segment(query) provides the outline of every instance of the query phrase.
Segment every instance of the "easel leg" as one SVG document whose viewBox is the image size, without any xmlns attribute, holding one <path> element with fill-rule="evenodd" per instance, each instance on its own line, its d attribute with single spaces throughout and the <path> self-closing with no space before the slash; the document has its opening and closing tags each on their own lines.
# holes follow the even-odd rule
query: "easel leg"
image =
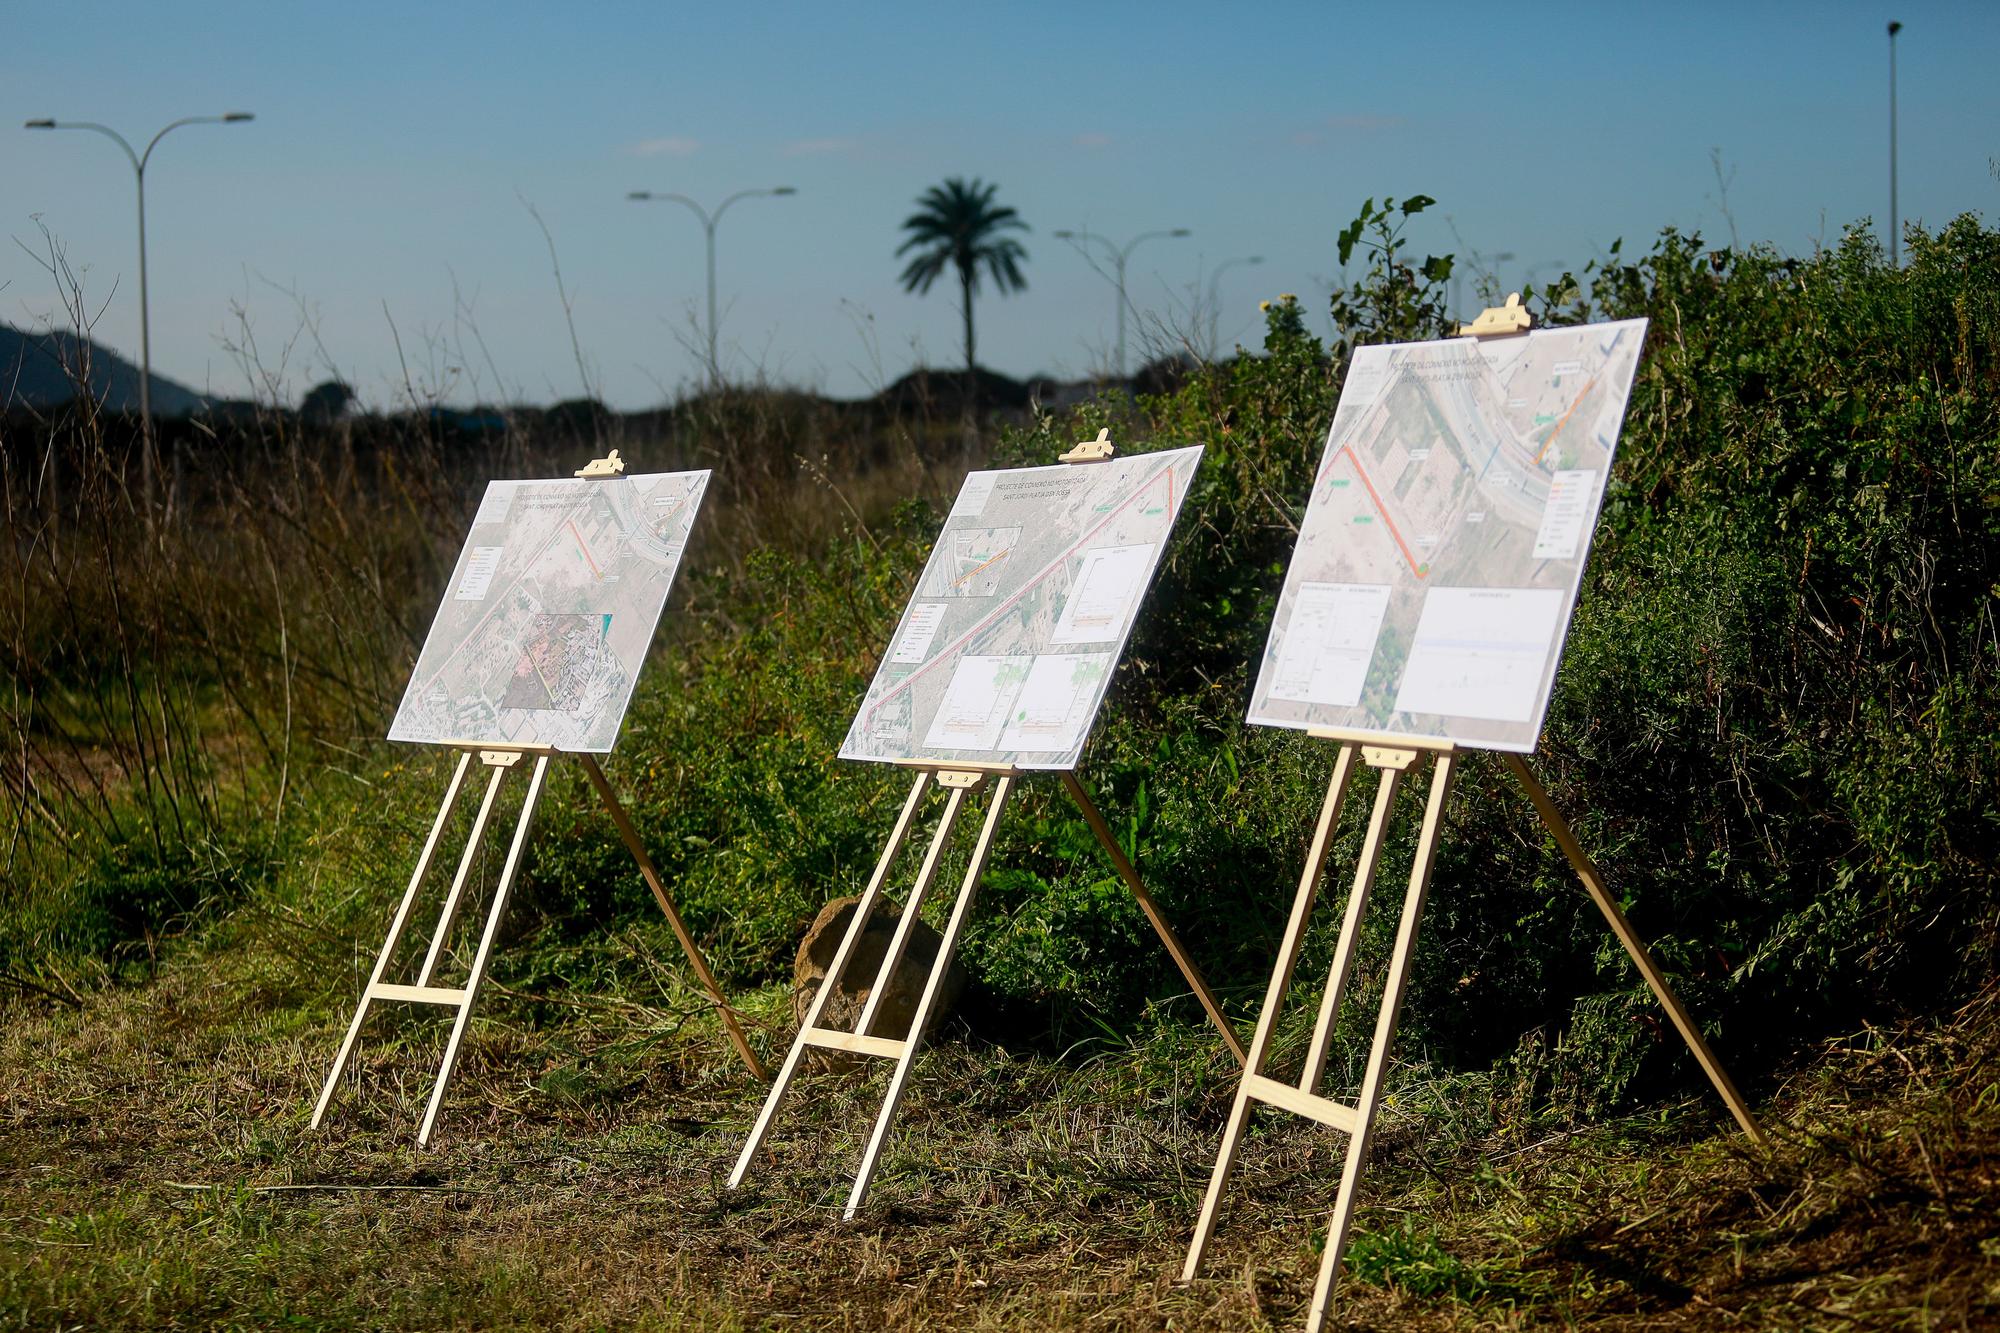
<svg viewBox="0 0 2000 1333">
<path fill-rule="evenodd" d="M 832 997 L 836 980 L 843 972 L 877 904 L 889 870 L 914 821 L 930 774 L 917 774 L 890 837 L 869 880 L 846 933 L 785 1058 L 728 1180 L 729 1189 L 740 1188 L 758 1148 L 766 1137 L 778 1107 L 790 1085 L 807 1046 L 806 1033 L 819 1026 Z"/>
<path fill-rule="evenodd" d="M 1356 1108 L 1358 1124 L 1351 1137 L 1306 1326 L 1308 1333 L 1317 1333 L 1323 1326 L 1354 1211 L 1360 1174 L 1370 1146 L 1374 1116 L 1379 1104 L 1386 1065 L 1400 1015 L 1445 807 L 1453 780 L 1456 757 L 1441 753 L 1435 758 L 1426 810 L 1364 1078 Z"/>
<path fill-rule="evenodd" d="M 1166 921 L 1104 819 L 1073 772 L 1064 771 L 1061 775 L 1065 785 L 1117 872 L 1126 884 L 1239 1065 L 1245 1063 L 1247 1058 L 1244 1048 L 1202 975 Z"/>
<path fill-rule="evenodd" d="M 461 905 L 464 890 L 478 856 L 489 820 L 503 782 L 511 769 L 505 766 L 495 766 L 471 828 L 454 877 L 418 975 L 417 986 L 428 986 L 445 949 Z"/>
<path fill-rule="evenodd" d="M 666 889 L 629 818 L 593 755 L 578 755 L 586 773 L 667 920 L 694 972 L 716 1007 L 732 1044 L 751 1072 L 760 1080 L 769 1081 L 770 1073 L 751 1048 L 736 1016 Z"/>
<path fill-rule="evenodd" d="M 1344 915 L 1328 980 L 1317 1016 L 1308 1055 L 1298 1086 L 1302 1092 L 1313 1093 L 1323 1077 L 1341 1001 L 1353 971 L 1365 909 L 1370 898 L 1391 813 L 1403 773 L 1399 768 L 1383 768 Z"/>
<path fill-rule="evenodd" d="M 1011 774 L 999 777 L 985 819 L 906 1040 L 906 1044 L 893 1073 L 874 1129 L 866 1148 L 843 1216 L 852 1219 L 865 1201 L 880 1154 L 897 1111 L 934 1005 L 943 985 L 991 849 L 994 834 L 1015 780 Z M 914 901 L 905 912 L 911 918 L 917 913 Z"/>
<path fill-rule="evenodd" d="M 1548 795 L 1521 756 L 1508 752 L 1501 756 L 1523 788 L 1589 894 L 1610 925 L 1744 1133 L 1759 1146 L 1767 1142 L 1744 1099 L 1708 1045 L 1650 953 L 1609 892 L 1603 878 Z"/>
<path fill-rule="evenodd" d="M 348 1031 L 322 1089 L 310 1122 L 313 1130 L 319 1127 L 340 1079 L 346 1070 L 372 1002 L 371 991 L 381 981 L 404 930 L 422 882 L 430 868 L 443 833 L 461 790 L 473 756 L 470 750 L 462 752 L 411 876 L 408 886 L 393 918 L 386 938 L 354 1014 Z"/>
<path fill-rule="evenodd" d="M 870 1035 L 895 973 L 901 962 L 933 884 L 942 855 L 963 804 L 966 788 L 951 788 L 946 805 L 878 970 L 855 1028 L 856 1033 L 863 1036 Z M 822 984 L 823 991 L 837 987 L 839 976 L 830 970 Z M 919 1033 L 913 1030 L 908 1037 L 913 1047 Z"/>
<path fill-rule="evenodd" d="M 478 994 L 509 895 L 526 844 L 529 827 L 542 791 L 549 763 L 548 754 L 538 754 L 535 764 L 475 957 L 430 1100 L 417 1136 L 420 1148 L 428 1145 Z"/>
<path fill-rule="evenodd" d="M 1249 1052 L 1181 1276 L 1184 1283 L 1199 1275 L 1216 1222 L 1220 1204 L 1250 1113 L 1249 1078 L 1262 1075 L 1284 997 L 1288 990 L 1354 768 L 1355 745 L 1342 745 L 1327 790 Z"/>
</svg>

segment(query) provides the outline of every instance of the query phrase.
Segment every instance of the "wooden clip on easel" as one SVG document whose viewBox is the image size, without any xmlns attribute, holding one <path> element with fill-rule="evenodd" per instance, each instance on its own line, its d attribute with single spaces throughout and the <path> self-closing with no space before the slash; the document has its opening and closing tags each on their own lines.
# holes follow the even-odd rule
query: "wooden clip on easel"
<svg viewBox="0 0 2000 1333">
<path fill-rule="evenodd" d="M 1019 780 L 1030 772 L 1007 765 L 899 760 L 900 765 L 920 769 L 847 929 L 734 1166 L 728 1186 L 740 1188 L 808 1049 L 814 1048 L 896 1061 L 844 1209 L 844 1216 L 852 1219 L 863 1205 L 975 897 L 1004 808 Z M 880 1007 L 901 962 L 965 799 L 991 778 L 993 788 L 973 850 L 907 1035 L 893 1039 L 876 1035 Z M 852 1032 L 823 1025 L 827 1007 L 881 899 L 889 870 L 916 820 L 929 783 L 949 794 L 866 1002 Z M 1215 996 L 1157 906 L 1075 772 L 1065 769 L 1058 775 L 1118 875 L 1124 881 L 1235 1059 L 1241 1064 L 1247 1055 Z M 1106 429 L 1095 440 L 1082 442 L 1060 457 L 1065 464 L 1108 462 L 1115 452 Z"/>
<path fill-rule="evenodd" d="M 318 1129 L 349 1063 L 372 1006 L 379 1001 L 427 1004 L 455 1010 L 454 1021 L 417 1137 L 419 1147 L 429 1144 L 490 959 L 551 761 L 561 752 L 553 748 L 468 744 L 455 746 L 461 753 L 406 889 L 314 1109 L 311 1126 Z M 456 987 L 433 985 L 506 778 L 527 758 L 533 758 L 529 781 L 466 980 Z M 414 984 L 390 983 L 385 978 L 475 758 L 491 772 Z M 718 1013 L 733 1047 L 751 1072 L 762 1081 L 769 1078 L 632 824 L 595 757 L 587 752 L 572 756 L 579 762 Z M 625 467 L 616 450 L 573 474 L 578 478 L 619 479 Z"/>
<path fill-rule="evenodd" d="M 1253 1105 L 1262 1104 L 1326 1125 L 1349 1136 L 1306 1325 L 1316 1333 L 1325 1322 L 1351 1223 L 1412 962 L 1446 805 L 1465 751 L 1450 739 L 1308 728 L 1308 734 L 1340 745 L 1248 1054 L 1180 1278 L 1185 1283 L 1199 1276 Z M 1428 758 L 1432 766 L 1425 807 L 1363 1077 L 1353 1104 L 1320 1093 L 1342 999 L 1353 978 L 1361 930 L 1400 783 Z M 1379 780 L 1302 1073 L 1295 1084 L 1266 1074 L 1279 1015 L 1291 983 L 1357 761 L 1378 772 Z M 1534 808 L 1745 1134 L 1755 1143 L 1765 1141 L 1750 1109 L 1611 895 L 1601 875 L 1521 755 L 1503 751 L 1501 760 L 1527 793 Z M 1459 331 L 1479 338 L 1527 333 L 1529 317 L 1516 294 Z"/>
</svg>

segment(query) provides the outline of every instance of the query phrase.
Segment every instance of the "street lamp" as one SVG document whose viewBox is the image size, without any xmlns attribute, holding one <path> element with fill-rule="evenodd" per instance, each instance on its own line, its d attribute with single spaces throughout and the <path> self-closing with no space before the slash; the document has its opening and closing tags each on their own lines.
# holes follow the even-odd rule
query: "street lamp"
<svg viewBox="0 0 2000 1333">
<path fill-rule="evenodd" d="M 1228 259 L 1219 264 L 1212 270 L 1208 287 L 1207 305 L 1209 320 L 1208 353 L 1210 361 L 1214 360 L 1219 351 L 1219 297 L 1218 286 L 1220 278 L 1228 268 L 1239 265 L 1254 266 L 1265 262 L 1262 255 L 1254 255 L 1246 257 Z"/>
<path fill-rule="evenodd" d="M 1095 242 L 1103 245 L 1113 260 L 1115 271 L 1114 281 L 1118 292 L 1117 325 L 1117 370 L 1120 381 L 1126 379 L 1126 312 L 1129 304 L 1125 279 L 1127 262 L 1132 251 L 1143 241 L 1160 237 L 1183 238 L 1193 234 L 1187 227 L 1144 232 L 1133 238 L 1121 249 L 1105 237 L 1093 235 L 1087 231 L 1080 233 L 1068 230 L 1059 230 L 1052 233 L 1056 238 L 1069 241 L 1087 256 L 1086 243 Z"/>
<path fill-rule="evenodd" d="M 145 229 L 145 170 L 155 146 L 170 132 L 185 125 L 239 123 L 254 120 L 253 113 L 238 111 L 215 115 L 185 117 L 170 123 L 156 133 L 142 152 L 137 152 L 124 137 L 107 126 L 93 122 L 71 122 L 45 118 L 26 121 L 23 128 L 33 130 L 77 129 L 96 132 L 111 138 L 123 149 L 136 172 L 142 373 L 140 388 L 140 406 L 142 421 L 142 487 L 149 522 L 154 504 L 154 443 L 150 399 L 150 338 Z"/>
<path fill-rule="evenodd" d="M 708 372 L 711 390 L 721 389 L 718 353 L 715 237 L 717 226 L 724 212 L 739 199 L 756 196 L 788 196 L 797 193 L 795 187 L 782 186 L 771 188 L 745 189 L 725 198 L 711 213 L 690 197 L 676 193 L 633 191 L 628 193 L 628 199 L 636 202 L 667 201 L 683 204 L 697 215 L 705 231 L 707 263 L 707 314 Z"/>
<path fill-rule="evenodd" d="M 1890 238 L 1892 267 L 1899 266 L 1899 247 L 1900 237 L 1897 188 L 1897 117 L 1895 40 L 1903 25 L 1895 20 L 1887 24 L 1889 55 L 1889 96 Z"/>
</svg>

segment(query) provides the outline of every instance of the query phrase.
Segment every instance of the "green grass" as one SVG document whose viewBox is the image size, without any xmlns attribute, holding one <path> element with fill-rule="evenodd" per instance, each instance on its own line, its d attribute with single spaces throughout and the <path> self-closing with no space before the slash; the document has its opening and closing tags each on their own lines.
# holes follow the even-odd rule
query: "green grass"
<svg viewBox="0 0 2000 1333">
<path fill-rule="evenodd" d="M 150 981 L 82 991 L 77 1002 L 16 998 L 0 1035 L 0 1327 L 1235 1328 L 1296 1325 L 1309 1292 L 1343 1141 L 1319 1127 L 1263 1111 L 1249 1136 L 1204 1280 L 1181 1289 L 1176 1276 L 1234 1086 L 1227 1053 L 1201 1028 L 1161 1017 L 1061 1057 L 969 1035 L 972 1009 L 922 1058 L 867 1209 L 851 1224 L 839 1212 L 881 1089 L 881 1076 L 810 1075 L 788 1101 L 744 1191 L 723 1183 L 761 1097 L 687 981 L 663 929 L 633 926 L 599 948 L 631 955 L 631 967 L 566 984 L 548 969 L 549 940 L 517 935 L 501 953 L 431 1152 L 412 1145 L 445 1024 L 427 1013 L 378 1017 L 323 1131 L 308 1130 L 310 1109 L 395 888 L 385 873 L 414 847 L 416 829 L 378 826 L 355 805 L 353 821 L 328 820 L 323 862 L 162 951 Z M 1754 1151 L 1706 1095 L 1620 1117 L 1570 1118 L 1535 1108 L 1531 1073 L 1449 1073 L 1400 1048 L 1337 1307 L 1341 1326 L 1415 1328 L 1972 1328 L 2000 1313 L 2000 988 L 1942 1020 L 1859 1033 L 1798 1062 L 1762 1111 L 1773 1147 Z M 788 1036 L 789 996 L 772 986 L 741 997 L 757 1043 L 776 1051 Z M 359 876 L 351 903 L 309 882 L 329 864 Z M 1280 1041 L 1280 1067 L 1300 1054 L 1308 996 Z"/>
</svg>

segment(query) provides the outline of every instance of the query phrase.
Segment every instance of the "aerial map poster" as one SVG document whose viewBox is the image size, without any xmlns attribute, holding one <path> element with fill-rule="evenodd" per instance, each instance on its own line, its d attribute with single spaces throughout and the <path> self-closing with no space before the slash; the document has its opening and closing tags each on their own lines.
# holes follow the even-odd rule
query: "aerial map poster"
<svg viewBox="0 0 2000 1333">
<path fill-rule="evenodd" d="M 710 475 L 704 470 L 613 478 L 490 482 L 388 735 L 391 740 L 468 745 L 543 747 L 574 753 L 606 753 L 612 748 Z"/>
<path fill-rule="evenodd" d="M 1074 767 L 1203 452 L 1199 446 L 1090 463 L 969 473 L 839 754 L 844 758 L 881 761 L 964 761 L 1057 771 Z"/>
<path fill-rule="evenodd" d="M 1365 347 L 1356 351 L 1334 417 L 1253 692 L 1248 721 L 1266 725 L 1443 738 L 1470 746 L 1526 753 L 1536 747 L 1647 326 L 1644 319 L 1537 331 L 1521 336 Z"/>
</svg>

